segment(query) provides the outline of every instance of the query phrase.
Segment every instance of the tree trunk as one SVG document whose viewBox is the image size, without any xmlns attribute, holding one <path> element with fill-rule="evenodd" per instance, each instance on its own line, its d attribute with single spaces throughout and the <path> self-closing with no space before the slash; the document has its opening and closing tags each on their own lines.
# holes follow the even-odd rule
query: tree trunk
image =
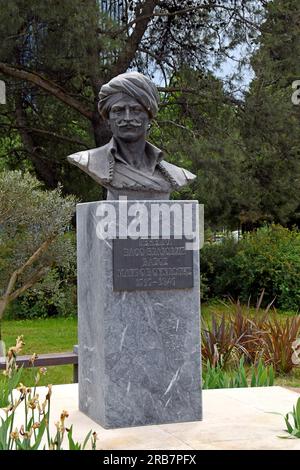
<svg viewBox="0 0 300 470">
<path fill-rule="evenodd" d="M 98 110 L 95 110 L 93 114 L 92 124 L 93 128 L 94 136 L 96 147 L 100 147 L 104 145 L 109 142 L 110 139 L 112 134 L 111 133 L 103 119 L 100 116 Z"/>
<path fill-rule="evenodd" d="M 15 113 L 17 125 L 20 127 L 20 134 L 23 144 L 25 148 L 28 153 L 28 158 L 32 161 L 37 177 L 41 180 L 46 183 L 47 187 L 50 189 L 56 188 L 58 181 L 54 164 L 54 162 L 50 163 L 47 158 L 43 155 L 41 149 L 35 145 L 34 140 L 31 134 L 26 130 L 27 122 L 26 115 L 22 107 L 22 102 L 20 97 L 18 104 L 17 102 Z"/>
<path fill-rule="evenodd" d="M 2 296 L 4 297 L 0 298 L 0 358 L 2 353 L 3 355 L 3 351 L 1 351 L 2 347 L 1 345 L 2 343 L 2 321 L 5 309 L 6 309 L 9 303 L 9 298 L 6 296 Z"/>
</svg>

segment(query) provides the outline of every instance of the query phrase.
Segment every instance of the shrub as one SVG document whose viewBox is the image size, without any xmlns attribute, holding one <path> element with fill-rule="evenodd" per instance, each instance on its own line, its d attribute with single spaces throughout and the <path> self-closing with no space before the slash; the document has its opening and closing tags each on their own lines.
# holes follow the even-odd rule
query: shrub
<svg viewBox="0 0 300 470">
<path fill-rule="evenodd" d="M 287 310 L 298 310 L 300 305 L 300 233 L 297 229 L 290 230 L 279 225 L 272 225 L 263 227 L 254 232 L 246 234 L 241 241 L 236 243 L 230 239 L 219 245 L 210 244 L 205 246 L 201 252 L 201 256 L 203 275 L 207 280 L 209 288 L 208 293 L 210 297 L 217 296 L 227 296 L 238 297 L 245 302 L 258 291 L 265 290 L 265 302 L 269 302 L 276 297 L 276 305 L 280 308 Z"/>
<path fill-rule="evenodd" d="M 68 269 L 63 269 L 53 268 L 43 280 L 27 291 L 19 298 L 12 303 L 7 313 L 7 318 L 20 319 L 26 319 L 43 318 L 57 316 L 61 316 L 66 317 L 71 316 L 75 316 L 77 311 L 76 286 L 76 268 L 75 263 Z"/>
<path fill-rule="evenodd" d="M 286 310 L 291 309 L 297 310 L 300 305 L 300 233 L 296 230 L 290 230 L 277 225 L 260 228 L 257 232 L 246 235 L 244 239 L 240 242 L 238 252 L 234 260 L 234 265 L 239 275 L 239 279 L 241 291 L 241 296 L 244 300 L 252 293 L 264 288 L 269 300 L 276 297 L 276 302 L 279 307 Z"/>
<path fill-rule="evenodd" d="M 227 238 L 221 243 L 205 243 L 200 253 L 201 259 L 201 290 L 202 300 L 206 300 L 210 298 L 226 295 L 230 292 L 233 297 L 236 291 L 231 288 L 233 287 L 232 280 L 234 273 L 230 274 L 231 267 L 229 261 L 236 255 L 238 246 L 233 238 Z"/>
<path fill-rule="evenodd" d="M 75 198 L 71 196 L 63 196 L 61 187 L 51 191 L 44 190 L 39 181 L 28 173 L 24 173 L 17 171 L 0 171 L 0 249 L 1 253 L 0 264 L 0 321 L 8 305 L 31 288 L 48 274 L 53 267 L 62 268 L 68 267 L 70 261 L 74 256 L 74 243 L 69 235 L 71 221 L 75 207 Z"/>
</svg>

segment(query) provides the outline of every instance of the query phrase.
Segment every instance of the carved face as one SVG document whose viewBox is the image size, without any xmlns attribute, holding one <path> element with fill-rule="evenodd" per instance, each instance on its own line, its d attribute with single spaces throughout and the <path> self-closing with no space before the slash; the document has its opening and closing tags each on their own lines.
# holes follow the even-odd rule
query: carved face
<svg viewBox="0 0 300 470">
<path fill-rule="evenodd" d="M 124 94 L 120 99 L 112 105 L 109 114 L 109 126 L 114 136 L 126 142 L 133 142 L 138 140 L 143 137 L 146 138 L 147 131 L 149 123 L 149 115 L 143 106 L 133 98 Z"/>
</svg>

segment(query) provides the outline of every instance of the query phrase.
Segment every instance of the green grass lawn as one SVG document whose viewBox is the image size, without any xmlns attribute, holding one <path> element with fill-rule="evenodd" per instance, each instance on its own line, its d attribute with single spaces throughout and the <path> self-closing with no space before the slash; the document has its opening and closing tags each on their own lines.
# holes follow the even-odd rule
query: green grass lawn
<svg viewBox="0 0 300 470">
<path fill-rule="evenodd" d="M 77 344 L 77 318 L 53 318 L 49 319 L 25 320 L 7 320 L 3 321 L 3 339 L 8 347 L 14 345 L 17 336 L 23 334 L 24 336 L 25 345 L 22 354 L 45 353 L 55 352 L 72 351 L 74 344 Z M 71 383 L 73 379 L 73 367 L 70 365 L 65 366 L 59 366 L 49 367 L 46 376 L 41 379 L 40 385 L 54 384 Z M 279 385 L 295 387 L 300 387 L 300 368 L 296 368 L 288 375 L 275 378 L 275 385 Z M 221 314 L 230 311 L 228 304 L 224 304 L 220 302 L 210 302 L 212 303 L 202 305 L 202 316 L 207 321 L 213 312 Z M 32 385 L 32 372 L 27 369 L 24 373 L 23 380 L 26 385 Z M 284 319 L 296 312 L 278 312 L 277 317 Z M 251 309 L 251 313 L 255 314 L 255 309 Z"/>
<path fill-rule="evenodd" d="M 77 344 L 77 318 L 53 318 L 49 319 L 23 320 L 7 320 L 3 321 L 2 332 L 3 339 L 7 348 L 15 344 L 15 338 L 23 333 L 25 344 L 22 354 L 26 355 L 56 352 L 72 351 L 75 344 Z M 73 365 L 66 365 L 64 366 L 54 366 L 48 368 L 46 376 L 41 378 L 40 385 L 54 384 L 71 383 L 73 379 Z M 32 371 L 27 369 L 23 372 L 22 380 L 27 386 L 32 385 Z"/>
<path fill-rule="evenodd" d="M 235 311 L 235 307 L 230 304 L 230 302 L 225 302 L 216 299 L 211 301 L 208 303 L 202 304 L 201 309 L 202 318 L 205 320 L 209 320 L 210 316 L 214 313 L 219 315 L 232 313 Z M 285 320 L 285 319 L 295 315 L 299 314 L 299 312 L 291 311 L 286 311 L 276 310 L 276 314 L 271 308 L 269 311 L 270 316 L 275 315 L 279 319 Z M 255 307 L 250 307 L 250 315 L 255 315 L 256 311 Z M 243 311 L 247 311 L 247 306 L 246 305 L 242 306 Z"/>
</svg>

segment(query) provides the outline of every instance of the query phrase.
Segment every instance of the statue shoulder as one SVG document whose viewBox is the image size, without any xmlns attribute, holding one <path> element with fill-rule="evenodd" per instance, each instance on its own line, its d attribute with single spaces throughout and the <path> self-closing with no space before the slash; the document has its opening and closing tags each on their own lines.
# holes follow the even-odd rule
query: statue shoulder
<svg viewBox="0 0 300 470">
<path fill-rule="evenodd" d="M 107 157 L 109 150 L 109 144 L 104 145 L 104 146 L 83 151 L 77 152 L 66 157 L 69 162 L 78 166 L 83 166 L 85 167 L 89 165 L 89 162 L 95 160 L 93 159 L 103 158 Z"/>
<path fill-rule="evenodd" d="M 83 151 L 77 152 L 68 156 L 67 157 L 68 162 L 69 160 L 69 163 L 73 164 L 83 169 L 88 167 L 89 159 L 89 150 L 85 150 L 87 151 Z"/>
<path fill-rule="evenodd" d="M 190 183 L 196 179 L 196 175 L 195 175 L 189 171 L 183 168 L 170 163 L 164 160 L 160 163 L 161 168 L 162 168 L 167 174 L 173 181 L 174 179 L 175 186 L 180 187 L 184 186 Z"/>
<path fill-rule="evenodd" d="M 78 152 L 70 155 L 67 158 L 68 161 L 87 173 L 98 182 L 101 183 L 109 181 L 111 177 L 111 169 L 112 163 L 110 159 L 110 146 L 111 145 L 107 144 L 102 147 L 95 148 L 83 151 Z"/>
</svg>

